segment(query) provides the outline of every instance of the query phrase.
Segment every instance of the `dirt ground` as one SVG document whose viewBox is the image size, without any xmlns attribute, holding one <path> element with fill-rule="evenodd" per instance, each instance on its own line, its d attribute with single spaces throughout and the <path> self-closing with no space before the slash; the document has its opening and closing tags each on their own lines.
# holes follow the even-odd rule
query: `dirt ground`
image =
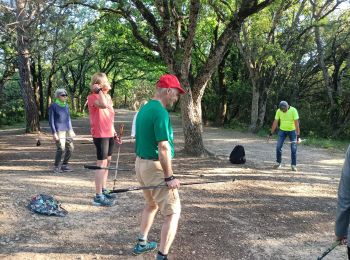
<svg viewBox="0 0 350 260">
<path fill-rule="evenodd" d="M 169 259 L 316 259 L 333 241 L 333 236 L 337 189 L 345 151 L 332 151 L 298 145 L 298 173 L 290 171 L 290 148 L 285 144 L 283 157 L 284 163 L 282 170 L 273 170 L 276 140 L 267 143 L 265 139 L 253 135 L 220 128 L 208 127 L 204 129 L 203 138 L 207 149 L 216 155 L 208 158 L 196 158 L 185 156 L 181 151 L 183 144 L 181 120 L 174 117 L 176 152 L 174 163 L 175 173 L 182 182 L 207 180 L 236 179 L 230 183 L 211 184 L 181 187 L 180 192 L 182 203 L 182 213 L 177 236 L 170 252 Z M 95 164 L 95 149 L 90 137 L 87 117 L 72 121 L 77 137 L 74 142 L 75 150 L 71 162 L 75 172 L 54 175 L 51 170 L 55 151 L 55 147 L 49 134 L 41 134 L 41 146 L 36 147 L 36 135 L 23 135 L 23 129 L 0 130 L 0 259 L 154 259 L 153 253 L 135 257 L 131 253 L 138 231 L 140 213 L 143 207 L 142 191 L 120 193 L 115 206 L 110 208 L 96 207 L 91 204 L 94 192 L 93 171 L 83 169 L 84 164 Z M 129 137 L 133 111 L 117 110 L 117 129 L 121 123 L 125 123 L 126 137 L 121 149 L 119 166 L 131 171 L 118 171 L 117 188 L 138 186 L 133 169 L 134 158 L 133 143 Z M 31 197 L 40 193 L 54 195 L 70 213 L 64 218 L 38 215 L 29 211 L 26 207 Z M 245 146 L 247 162 L 243 167 L 228 163 L 228 154 L 237 143 Z M 346 259 L 346 246 L 339 246 L 324 259 Z M 162 219 L 158 214 L 149 238 L 158 242 Z M 109 175 L 110 189 L 113 185 L 114 170 Z M 48 132 L 46 121 L 44 130 Z"/>
</svg>

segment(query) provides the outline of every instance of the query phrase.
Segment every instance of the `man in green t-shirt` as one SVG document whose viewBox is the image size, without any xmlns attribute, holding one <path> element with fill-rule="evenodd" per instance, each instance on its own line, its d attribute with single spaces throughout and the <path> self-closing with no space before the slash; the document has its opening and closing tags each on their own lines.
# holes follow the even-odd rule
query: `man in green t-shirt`
<svg viewBox="0 0 350 260">
<path fill-rule="evenodd" d="M 271 131 L 268 137 L 271 137 L 275 130 L 278 126 L 278 122 L 280 122 L 278 134 L 278 139 L 276 147 L 276 164 L 275 168 L 280 168 L 282 160 L 282 148 L 286 137 L 289 136 L 291 143 L 291 167 L 292 171 L 297 171 L 296 165 L 297 157 L 296 155 L 297 151 L 297 145 L 300 141 L 299 116 L 296 108 L 289 106 L 286 101 L 281 101 L 279 104 L 279 109 L 276 111 L 275 118 L 272 124 Z"/>
<path fill-rule="evenodd" d="M 143 190 L 143 193 L 146 205 L 143 211 L 138 241 L 133 250 L 133 254 L 137 255 L 157 249 L 157 242 L 148 242 L 147 237 L 158 209 L 165 218 L 161 232 L 161 237 L 157 257 L 158 260 L 166 260 L 171 245 L 175 237 L 176 232 L 181 210 L 181 206 L 178 191 L 180 184 L 179 180 L 173 175 L 172 164 L 172 159 L 174 156 L 174 145 L 172 124 L 166 107 L 174 104 L 177 100 L 180 94 L 185 93 L 180 84 L 176 76 L 169 74 L 162 75 L 156 85 L 156 91 L 153 98 L 139 110 L 136 120 L 136 140 L 135 149 L 137 157 L 135 164 L 136 176 L 141 186 L 167 185 L 167 187 L 150 190 Z"/>
</svg>

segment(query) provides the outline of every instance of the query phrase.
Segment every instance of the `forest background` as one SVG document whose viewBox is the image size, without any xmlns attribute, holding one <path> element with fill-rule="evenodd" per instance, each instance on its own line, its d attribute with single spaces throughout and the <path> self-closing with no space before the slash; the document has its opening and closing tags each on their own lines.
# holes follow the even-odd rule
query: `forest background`
<svg viewBox="0 0 350 260">
<path fill-rule="evenodd" d="M 26 132 L 40 131 L 40 120 L 45 120 L 55 89 L 66 88 L 70 96 L 69 103 L 72 114 L 78 116 L 82 115 L 91 77 L 96 72 L 106 72 L 112 86 L 111 94 L 116 108 L 122 107 L 138 110 L 140 100 L 151 98 L 157 78 L 164 73 L 176 74 L 187 92 L 173 108 L 174 112 L 181 112 L 186 153 L 199 156 L 206 152 L 202 139 L 201 128 L 205 124 L 245 129 L 255 133 L 264 133 L 269 128 L 280 100 L 286 100 L 299 111 L 302 137 L 311 138 L 322 138 L 345 141 L 350 139 L 350 0 L 267 0 L 263 1 L 231 0 L 126 1 L 118 0 L 105 1 L 19 0 L 0 0 L 0 127 L 24 121 Z"/>
</svg>

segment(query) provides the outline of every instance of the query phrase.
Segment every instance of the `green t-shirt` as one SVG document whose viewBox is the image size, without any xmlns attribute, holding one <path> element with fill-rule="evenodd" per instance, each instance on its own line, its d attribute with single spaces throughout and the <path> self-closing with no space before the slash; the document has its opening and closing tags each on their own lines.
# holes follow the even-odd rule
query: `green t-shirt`
<svg viewBox="0 0 350 260">
<path fill-rule="evenodd" d="M 158 142 L 163 141 L 168 141 L 170 146 L 171 152 L 171 158 L 175 157 L 174 156 L 174 152 L 173 131 L 168 111 L 166 110 L 158 100 L 151 100 L 145 105 L 144 105 L 138 113 L 136 119 L 136 142 L 135 149 L 136 155 L 145 159 L 158 159 Z"/>
<path fill-rule="evenodd" d="M 276 111 L 275 120 L 280 120 L 280 129 L 284 131 L 292 131 L 296 129 L 294 121 L 299 119 L 299 116 L 296 108 L 290 106 L 286 113 L 279 109 Z"/>
</svg>

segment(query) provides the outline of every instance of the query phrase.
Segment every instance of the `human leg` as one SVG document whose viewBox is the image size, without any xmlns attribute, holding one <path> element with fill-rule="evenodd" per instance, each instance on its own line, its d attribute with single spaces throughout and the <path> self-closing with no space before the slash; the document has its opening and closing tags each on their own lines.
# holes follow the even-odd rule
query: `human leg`
<svg viewBox="0 0 350 260">
<path fill-rule="evenodd" d="M 113 205 L 113 201 L 109 200 L 103 193 L 102 191 L 104 183 L 105 173 L 106 169 L 102 169 L 100 170 L 96 170 L 95 173 L 95 183 L 96 195 L 94 198 L 93 204 L 95 205 L 104 206 L 111 206 Z M 108 147 L 106 145 L 106 138 L 94 138 L 94 143 L 96 147 L 97 155 L 97 162 L 96 164 L 102 168 L 106 168 L 108 163 L 107 156 Z"/>
<path fill-rule="evenodd" d="M 63 152 L 65 149 L 65 132 L 57 132 L 57 135 L 59 139 L 60 140 L 56 141 L 56 150 L 55 161 L 54 165 L 58 167 L 60 163 L 62 158 Z"/>
<path fill-rule="evenodd" d="M 157 247 L 157 243 L 155 242 L 147 242 L 148 234 L 151 228 L 156 214 L 158 209 L 157 205 L 153 205 L 147 204 L 144 209 L 142 213 L 141 223 L 140 226 L 140 234 L 139 234 L 137 243 L 134 247 L 133 250 L 133 254 L 137 255 L 140 254 L 151 251 L 155 250 Z"/>
<path fill-rule="evenodd" d="M 291 164 L 292 166 L 296 166 L 297 162 L 297 138 L 296 131 L 291 131 L 289 132 L 289 136 L 291 143 Z"/>
<path fill-rule="evenodd" d="M 95 170 L 95 182 L 96 194 L 101 194 L 104 185 L 105 173 L 106 170 L 105 169 Z M 106 168 L 107 166 L 107 159 L 103 160 L 97 160 L 97 161 L 96 165 L 101 167 L 102 168 Z"/>
<path fill-rule="evenodd" d="M 116 194 L 112 193 L 110 193 L 110 191 L 107 187 L 108 178 L 109 170 L 107 169 L 105 169 L 104 173 L 104 177 L 102 191 L 105 196 L 109 199 L 114 199 L 117 197 Z M 108 147 L 107 152 L 107 164 L 106 168 L 109 168 L 111 163 L 113 150 L 114 145 L 114 141 L 113 138 L 109 138 L 109 140 L 106 140 L 106 147 Z"/>
<path fill-rule="evenodd" d="M 67 165 L 74 149 L 74 145 L 73 144 L 72 139 L 66 139 L 65 146 L 65 153 L 63 163 L 63 165 Z"/>
<path fill-rule="evenodd" d="M 114 145 L 114 141 L 113 138 L 106 138 L 104 141 L 103 146 L 104 144 L 104 157 L 108 158 L 107 159 L 107 163 L 106 168 L 109 168 L 111 162 L 113 150 Z M 108 176 L 109 170 L 107 169 L 105 169 L 104 173 L 104 177 L 103 188 L 106 189 L 107 187 Z"/>
<path fill-rule="evenodd" d="M 71 138 L 67 138 L 65 141 L 65 153 L 61 169 L 65 172 L 69 172 L 73 170 L 68 166 L 68 163 L 71 157 L 72 153 L 74 150 L 73 139 Z"/>
<path fill-rule="evenodd" d="M 156 214 L 158 210 L 158 207 L 152 197 L 152 190 L 143 190 L 143 195 L 146 202 L 146 205 L 142 213 L 141 221 L 140 226 L 140 233 L 138 237 L 138 240 L 136 244 L 133 249 L 133 254 L 137 255 L 154 250 L 158 247 L 156 242 L 147 242 L 148 234 L 151 228 Z M 147 171 L 149 169 L 148 164 L 145 160 L 141 160 L 138 156 L 135 162 L 135 166 L 136 176 L 141 186 L 145 186 L 146 185 L 144 181 L 143 171 Z M 146 182 L 148 181 L 146 178 Z"/>
<path fill-rule="evenodd" d="M 152 225 L 156 214 L 158 209 L 158 206 L 154 204 L 152 205 L 147 204 L 144 209 L 142 213 L 141 223 L 140 228 L 140 234 L 141 234 L 147 238 Z"/>
<path fill-rule="evenodd" d="M 281 130 L 279 130 L 278 135 L 278 139 L 276 147 L 276 162 L 279 164 L 281 164 L 282 160 L 282 149 L 286 136 L 286 135 L 285 131 Z"/>
<path fill-rule="evenodd" d="M 161 232 L 161 239 L 160 243 L 159 250 L 163 255 L 167 255 L 171 246 L 173 242 L 177 231 L 178 223 L 180 217 L 180 213 L 175 213 L 165 217 L 165 221 L 163 224 Z"/>
</svg>

